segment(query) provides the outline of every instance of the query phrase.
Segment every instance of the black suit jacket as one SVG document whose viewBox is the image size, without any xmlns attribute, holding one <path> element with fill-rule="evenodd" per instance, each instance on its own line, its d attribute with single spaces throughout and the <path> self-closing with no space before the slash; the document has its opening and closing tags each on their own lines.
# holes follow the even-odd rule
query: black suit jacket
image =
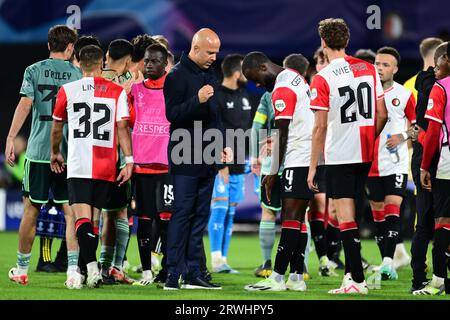
<svg viewBox="0 0 450 320">
<path fill-rule="evenodd" d="M 208 177 L 216 175 L 217 171 L 217 164 L 206 164 L 202 156 L 205 147 L 212 142 L 203 140 L 202 138 L 205 131 L 212 128 L 220 130 L 223 139 L 224 135 L 224 131 L 218 110 L 218 105 L 216 97 L 212 96 L 206 103 L 200 104 L 198 96 L 198 92 L 200 88 L 207 84 L 213 86 L 215 93 L 218 88 L 218 81 L 212 68 L 206 69 L 202 69 L 190 59 L 187 55 L 183 54 L 178 64 L 176 64 L 167 76 L 164 86 L 164 93 L 166 108 L 166 116 L 170 124 L 170 140 L 168 148 L 169 170 L 169 174 Z M 181 156 L 189 160 L 177 164 L 173 155 Z M 199 128 L 194 134 L 194 122 L 197 122 L 197 128 L 201 123 L 201 129 Z M 190 147 L 182 149 L 180 143 Z M 220 159 L 220 152 L 216 157 L 217 163 Z M 224 146 L 220 145 L 222 151 Z M 176 139 L 180 141 L 172 141 Z"/>
</svg>

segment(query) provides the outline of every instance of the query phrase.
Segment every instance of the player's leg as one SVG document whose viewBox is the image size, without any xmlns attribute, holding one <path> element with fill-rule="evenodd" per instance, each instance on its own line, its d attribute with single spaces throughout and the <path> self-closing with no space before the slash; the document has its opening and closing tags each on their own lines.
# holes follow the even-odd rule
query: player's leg
<svg viewBox="0 0 450 320">
<path fill-rule="evenodd" d="M 254 272 L 257 277 L 266 277 L 271 275 L 272 269 L 272 264 L 271 260 L 273 247 L 275 242 L 276 231 L 275 227 L 276 217 L 277 212 L 265 207 L 261 202 L 262 213 L 259 228 L 259 241 L 262 255 L 263 259 L 263 263 Z"/>
<path fill-rule="evenodd" d="M 433 277 L 429 284 L 424 288 L 413 292 L 414 295 L 440 295 L 445 294 L 445 283 L 447 276 L 447 265 L 446 260 L 448 259 L 446 255 L 449 249 L 450 241 L 450 180 L 435 179 L 433 182 L 433 196 L 435 216 L 435 229 L 433 241 L 432 257 L 433 259 Z"/>
<path fill-rule="evenodd" d="M 225 221 L 229 207 L 229 199 L 230 183 L 226 184 L 223 180 L 222 176 L 218 174 L 215 179 L 211 207 L 211 213 L 208 224 L 208 234 L 210 242 L 212 271 L 215 272 L 221 272 L 223 263 L 222 256 L 222 248 L 225 230 L 224 227 Z"/>
<path fill-rule="evenodd" d="M 328 216 L 326 233 L 327 247 L 327 255 L 330 261 L 331 261 L 337 265 L 336 269 L 344 269 L 345 267 L 343 263 L 340 258 L 341 250 L 342 247 L 341 238 L 339 227 L 339 223 L 337 219 L 336 211 L 332 198 L 328 198 Z"/>
<path fill-rule="evenodd" d="M 316 193 L 314 197 L 310 203 L 308 214 L 308 218 L 311 231 L 311 236 L 314 243 L 317 255 L 319 259 L 319 274 L 322 276 L 334 276 L 337 274 L 334 272 L 335 266 L 331 264 L 327 256 L 327 245 L 325 235 L 325 223 L 324 225 L 326 206 L 326 197 L 325 193 Z"/>
<path fill-rule="evenodd" d="M 407 174 L 398 174 L 384 177 L 383 178 L 383 185 L 386 195 L 384 202 L 385 230 L 384 240 L 385 240 L 383 255 L 383 262 L 380 270 L 383 280 L 391 279 L 396 280 L 398 276 L 394 267 L 393 259 L 396 246 L 398 241 L 398 237 L 400 230 L 400 209 L 403 199 L 406 194 Z"/>
<path fill-rule="evenodd" d="M 291 269 L 292 273 L 292 277 L 289 277 L 288 281 L 303 281 L 302 274 L 295 274 L 303 268 L 303 260 L 301 267 L 294 263 L 299 261 L 298 256 L 294 257 L 294 252 L 300 248 L 299 243 L 302 223 L 301 222 L 304 217 L 307 205 L 307 201 L 299 199 L 285 198 L 282 200 L 281 221 L 282 219 L 281 229 L 281 233 L 279 242 L 273 271 L 269 277 L 253 285 L 246 286 L 246 290 L 253 291 L 283 291 L 287 289 L 284 276 L 290 263 L 292 263 Z"/>
<path fill-rule="evenodd" d="M 304 275 L 307 270 L 305 270 L 306 263 L 305 262 L 306 253 L 308 241 L 308 235 L 307 224 L 304 222 L 302 222 L 299 239 L 297 246 L 294 251 L 290 263 L 290 273 L 288 279 L 286 283 L 288 290 L 297 291 L 306 291 L 306 284 L 304 280 Z"/>
<path fill-rule="evenodd" d="M 152 221 L 156 214 L 155 183 L 155 175 L 139 174 L 135 174 L 136 200 L 136 213 L 138 217 L 137 238 L 139 254 L 143 272 L 139 283 L 143 285 L 148 285 L 152 283 L 154 279 L 151 269 L 151 243 Z"/>
<path fill-rule="evenodd" d="M 384 205 L 384 201 L 379 202 L 377 201 L 369 200 L 370 207 L 372 212 L 373 220 L 375 224 L 375 240 L 379 250 L 382 260 L 384 256 L 385 240 L 385 226 Z"/>
<path fill-rule="evenodd" d="M 281 218 L 282 222 L 280 239 L 278 247 L 273 271 L 269 278 L 261 281 L 254 285 L 247 286 L 246 290 L 267 291 L 282 291 L 288 289 L 299 291 L 303 288 L 303 260 L 298 256 L 304 253 L 307 238 L 301 236 L 301 226 L 304 221 L 306 211 L 309 201 L 313 198 L 313 194 L 308 187 L 306 181 L 308 174 L 308 168 L 301 167 L 295 168 L 286 168 L 283 172 L 281 179 L 281 191 L 282 203 Z M 289 277 L 287 285 L 284 281 L 284 275 L 290 263 L 292 272 Z"/>
<path fill-rule="evenodd" d="M 265 186 L 260 185 L 259 195 L 262 209 L 262 214 L 259 229 L 259 238 L 260 246 L 263 258 L 263 263 L 255 271 L 255 275 L 259 277 L 265 277 L 270 276 L 272 269 L 272 263 L 271 259 L 272 255 L 272 250 L 275 242 L 276 230 L 275 225 L 277 212 L 281 210 L 280 187 L 280 179 L 278 175 L 272 189 L 271 202 L 268 203 L 266 196 Z M 264 175 L 261 175 L 261 180 L 264 179 Z"/>
<path fill-rule="evenodd" d="M 370 164 L 357 164 L 335 165 L 327 166 L 327 191 L 333 199 L 334 206 L 335 206 L 344 249 L 346 272 L 341 288 L 328 291 L 332 294 L 344 294 L 351 293 L 368 294 L 368 289 L 364 277 L 361 255 L 360 237 L 357 224 L 355 220 L 356 214 L 356 209 L 355 198 L 362 193 L 370 166 Z M 348 278 L 351 273 L 351 280 Z"/>
<path fill-rule="evenodd" d="M 375 240 L 379 249 L 381 258 L 382 260 L 384 256 L 385 240 L 385 213 L 384 209 L 385 204 L 384 202 L 386 194 L 384 188 L 383 177 L 368 177 L 366 185 L 366 191 L 370 206 L 375 226 Z"/>
<path fill-rule="evenodd" d="M 231 268 L 228 264 L 227 260 L 228 252 L 232 235 L 232 231 L 234 219 L 235 214 L 238 203 L 244 199 L 245 189 L 245 174 L 240 174 L 238 175 L 230 175 L 229 201 L 230 201 L 229 207 L 226 216 L 224 224 L 224 233 L 222 247 L 222 257 L 224 268 L 229 273 L 238 273 L 238 271 Z"/>
<path fill-rule="evenodd" d="M 28 284 L 28 271 L 32 247 L 36 232 L 36 225 L 41 205 L 48 202 L 48 193 L 50 185 L 49 171 L 50 171 L 48 164 L 35 163 L 26 159 L 25 164 L 24 176 L 22 186 L 24 211 L 19 228 L 19 242 L 17 254 L 17 267 L 10 270 L 9 277 L 11 280 L 21 284 Z"/>
<path fill-rule="evenodd" d="M 19 229 L 19 244 L 17 254 L 17 262 L 15 268 L 10 269 L 9 274 L 10 281 L 14 281 L 19 284 L 28 284 L 28 272 L 31 255 L 31 252 L 36 230 L 36 224 L 41 204 L 32 203 L 28 197 L 23 197 L 24 210 Z"/>
<path fill-rule="evenodd" d="M 160 269 L 155 279 L 156 282 L 165 283 L 167 279 L 167 238 L 169 225 L 173 212 L 174 198 L 173 183 L 170 174 L 159 174 L 156 190 L 157 208 L 156 207 L 158 213 L 155 219 L 157 232 L 159 234 L 158 251 L 159 255 L 154 257 L 158 259 Z"/>
<path fill-rule="evenodd" d="M 101 242 L 99 262 L 101 267 L 101 273 L 103 285 L 104 284 L 110 285 L 115 283 L 115 279 L 111 276 L 110 277 L 109 271 L 112 265 L 112 261 L 114 256 L 114 249 L 116 241 L 116 234 L 115 217 L 118 212 L 112 211 L 102 210 L 101 214 L 102 220 Z"/>
<path fill-rule="evenodd" d="M 411 262 L 411 258 L 407 251 L 404 243 L 404 239 L 403 237 L 404 233 L 402 230 L 402 218 L 400 220 L 399 234 L 397 240 L 397 242 L 394 254 L 394 268 L 397 270 L 403 267 L 409 266 Z M 405 200 L 404 202 L 403 200 L 400 213 L 400 217 L 404 217 L 403 216 L 403 213 L 407 204 Z"/>
<path fill-rule="evenodd" d="M 398 276 L 394 267 L 393 260 L 395 249 L 397 242 L 398 236 L 400 229 L 400 207 L 403 199 L 401 196 L 391 195 L 387 195 L 385 198 L 384 208 L 385 216 L 385 232 L 384 237 L 383 260 L 380 271 L 382 276 L 382 280 L 390 280 L 388 279 L 396 280 Z"/>
</svg>

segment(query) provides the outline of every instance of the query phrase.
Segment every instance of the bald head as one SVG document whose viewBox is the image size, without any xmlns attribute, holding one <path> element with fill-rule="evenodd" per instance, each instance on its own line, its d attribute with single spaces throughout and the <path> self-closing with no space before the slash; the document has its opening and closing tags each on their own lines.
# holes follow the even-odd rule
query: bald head
<svg viewBox="0 0 450 320">
<path fill-rule="evenodd" d="M 212 30 L 208 28 L 202 28 L 194 34 L 191 45 L 191 49 L 189 54 L 189 58 L 195 62 L 200 68 L 206 69 L 210 67 L 212 63 L 216 60 L 218 53 L 220 49 L 220 40 L 217 34 Z"/>
</svg>

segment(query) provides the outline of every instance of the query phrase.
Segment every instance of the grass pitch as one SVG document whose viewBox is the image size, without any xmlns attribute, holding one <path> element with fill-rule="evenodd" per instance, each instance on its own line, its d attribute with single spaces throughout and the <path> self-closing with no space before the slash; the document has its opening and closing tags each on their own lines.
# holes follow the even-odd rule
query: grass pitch
<svg viewBox="0 0 450 320">
<path fill-rule="evenodd" d="M 108 300 L 140 300 L 144 299 L 159 300 L 258 300 L 263 299 L 272 300 L 276 299 L 291 300 L 347 300 L 352 299 L 365 300 L 369 299 L 382 300 L 403 300 L 410 299 L 427 300 L 431 299 L 435 300 L 450 299 L 450 295 L 441 297 L 413 296 L 408 292 L 412 273 L 409 267 L 399 270 L 399 281 L 381 281 L 381 290 L 371 290 L 367 296 L 339 296 L 326 294 L 328 290 L 339 287 L 342 279 L 343 271 L 338 270 L 339 277 L 325 278 L 318 275 L 318 260 L 315 251 L 310 252 L 309 268 L 312 278 L 307 283 L 308 290 L 304 292 L 248 292 L 244 290 L 244 286 L 260 280 L 253 275 L 254 268 L 261 263 L 261 256 L 257 234 L 249 235 L 234 234 L 231 243 L 229 258 L 230 265 L 240 271 L 238 275 L 220 274 L 213 274 L 213 281 L 224 286 L 221 291 L 192 290 L 164 291 L 154 284 L 147 287 L 124 285 L 104 286 L 97 289 L 68 290 L 64 287 L 65 273 L 48 274 L 34 272 L 38 259 L 39 239 L 35 240 L 31 261 L 29 276 L 29 284 L 25 286 L 15 284 L 9 280 L 7 275 L 10 268 L 15 265 L 18 236 L 17 232 L 0 232 L 0 299 L 15 300 L 67 300 L 71 299 L 80 300 L 93 300 L 97 299 Z M 363 256 L 372 264 L 380 263 L 379 253 L 375 242 L 370 240 L 362 240 Z M 135 236 L 132 236 L 127 254 L 131 265 L 139 265 L 139 258 Z M 52 253 L 54 258 L 59 247 L 60 241 L 54 240 Z M 208 238 L 204 237 L 206 248 L 209 254 Z M 132 277 L 138 278 L 140 274 L 130 273 Z M 409 251 L 409 241 L 406 247 Z"/>
</svg>

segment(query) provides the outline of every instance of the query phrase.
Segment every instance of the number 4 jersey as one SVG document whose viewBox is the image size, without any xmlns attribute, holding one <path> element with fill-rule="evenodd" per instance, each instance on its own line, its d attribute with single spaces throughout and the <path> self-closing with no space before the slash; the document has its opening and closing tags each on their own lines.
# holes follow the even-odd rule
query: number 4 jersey
<svg viewBox="0 0 450 320">
<path fill-rule="evenodd" d="M 69 133 L 68 141 L 67 178 L 85 178 L 98 180 L 115 181 L 116 175 L 117 150 L 116 135 L 116 122 L 129 119 L 129 112 L 126 94 L 122 87 L 110 81 L 97 77 L 86 77 L 76 81 L 62 86 L 59 92 L 53 116 L 55 120 L 67 120 Z"/>
<path fill-rule="evenodd" d="M 378 74 L 373 65 L 365 61 L 349 56 L 345 57 L 332 60 L 329 65 L 321 70 L 313 79 L 311 86 L 311 110 L 317 110 L 328 111 L 328 125 L 324 151 L 325 165 L 360 163 L 372 162 L 375 140 L 375 113 L 378 100 L 384 98 L 383 89 Z"/>
<path fill-rule="evenodd" d="M 55 104 L 58 91 L 61 86 L 72 81 L 79 80 L 82 76 L 81 71 L 70 62 L 58 59 L 47 59 L 35 63 L 26 68 L 20 92 L 21 96 L 30 98 L 33 101 L 32 106 L 32 124 L 26 154 L 27 158 L 32 161 L 50 163 L 50 134 L 53 120 L 52 115 Z M 67 146 L 67 128 L 65 125 L 61 151 L 65 157 Z"/>
</svg>

